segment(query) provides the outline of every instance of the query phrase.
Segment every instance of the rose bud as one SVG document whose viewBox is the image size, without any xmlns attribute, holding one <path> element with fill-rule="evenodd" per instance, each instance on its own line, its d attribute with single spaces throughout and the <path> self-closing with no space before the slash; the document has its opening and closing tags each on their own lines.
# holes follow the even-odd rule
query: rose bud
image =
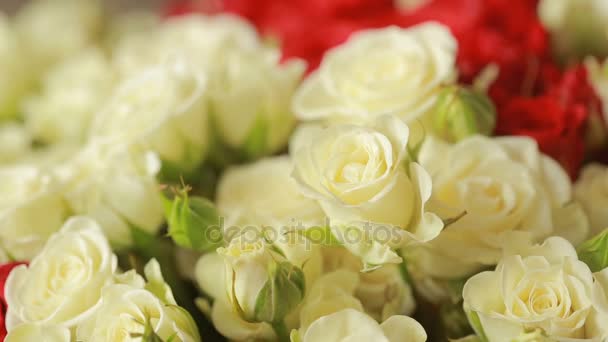
<svg viewBox="0 0 608 342">
<path fill-rule="evenodd" d="M 456 85 L 443 88 L 440 92 L 432 114 L 433 122 L 433 128 L 436 134 L 448 141 L 454 142 L 475 134 L 489 135 L 493 132 L 496 122 L 496 111 L 492 102 L 488 96 L 475 90 Z"/>
<path fill-rule="evenodd" d="M 172 201 L 164 197 L 165 214 L 168 225 L 168 234 L 174 241 L 179 246 L 203 252 L 212 251 L 221 246 L 222 240 L 222 235 L 219 216 L 214 205 L 208 200 L 202 197 L 188 197 L 186 191 L 182 191 L 174 197 Z"/>
<path fill-rule="evenodd" d="M 248 236 L 242 235 L 231 241 L 227 247 L 218 249 L 218 253 L 224 258 L 226 269 L 226 286 L 228 298 L 234 309 L 244 320 L 252 322 L 267 322 L 280 325 L 286 315 L 298 306 L 304 296 L 305 288 L 304 274 L 300 268 L 285 260 L 279 251 L 264 240 L 259 238 L 252 241 L 247 240 Z"/>
</svg>

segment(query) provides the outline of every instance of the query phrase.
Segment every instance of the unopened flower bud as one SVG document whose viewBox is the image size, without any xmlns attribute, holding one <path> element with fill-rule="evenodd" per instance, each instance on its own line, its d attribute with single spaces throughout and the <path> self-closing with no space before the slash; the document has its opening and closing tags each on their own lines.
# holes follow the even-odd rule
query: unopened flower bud
<svg viewBox="0 0 608 342">
<path fill-rule="evenodd" d="M 455 142 L 472 135 L 476 134 L 489 135 L 493 132 L 496 122 L 496 111 L 492 102 L 488 96 L 475 90 L 456 85 L 445 87 L 439 94 L 433 112 L 433 128 L 437 135 L 451 142 Z"/>
<path fill-rule="evenodd" d="M 214 205 L 207 199 L 200 197 L 188 197 L 187 193 L 184 191 L 176 195 L 172 202 L 164 197 L 165 213 L 169 228 L 168 233 L 174 241 L 179 246 L 203 252 L 213 251 L 222 244 L 222 234 L 219 216 Z"/>
<path fill-rule="evenodd" d="M 300 268 L 289 263 L 269 244 L 263 238 L 248 242 L 246 238 L 239 237 L 232 240 L 228 247 L 218 249 L 218 253 L 224 258 L 226 269 L 226 284 L 228 297 L 234 309 L 244 320 L 252 322 L 265 322 L 274 323 L 281 322 L 301 301 L 304 296 L 305 288 L 304 274 Z"/>
</svg>

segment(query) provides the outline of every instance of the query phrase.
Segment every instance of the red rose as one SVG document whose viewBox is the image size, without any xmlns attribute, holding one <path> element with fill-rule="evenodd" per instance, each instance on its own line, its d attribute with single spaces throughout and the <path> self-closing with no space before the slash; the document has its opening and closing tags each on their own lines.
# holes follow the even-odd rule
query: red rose
<svg viewBox="0 0 608 342">
<path fill-rule="evenodd" d="M 10 273 L 15 267 L 25 263 L 19 262 L 13 262 L 11 263 L 7 263 L 0 265 L 0 326 L 0 340 L 3 341 L 7 334 L 5 323 L 5 316 L 7 308 L 7 305 L 4 292 L 5 283 Z"/>
<path fill-rule="evenodd" d="M 563 74 L 559 81 L 549 87 L 544 94 L 534 97 L 528 97 L 520 96 L 511 98 L 498 108 L 498 116 L 496 133 L 502 135 L 523 135 L 532 137 L 537 141 L 541 150 L 554 158 L 564 167 L 571 177 L 575 178 L 582 163 L 585 153 L 585 147 L 584 138 L 587 119 L 591 113 L 600 113 L 601 104 L 593 89 L 588 82 L 586 71 L 583 66 L 576 66 Z"/>
</svg>

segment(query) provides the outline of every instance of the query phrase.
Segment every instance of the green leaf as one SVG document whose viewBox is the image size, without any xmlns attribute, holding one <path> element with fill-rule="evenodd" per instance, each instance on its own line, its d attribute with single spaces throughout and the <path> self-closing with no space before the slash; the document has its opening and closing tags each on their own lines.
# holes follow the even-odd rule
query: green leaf
<svg viewBox="0 0 608 342">
<path fill-rule="evenodd" d="M 588 265 L 592 272 L 599 272 L 608 266 L 608 229 L 605 229 L 604 231 L 592 238 L 582 243 L 577 249 L 579 259 Z"/>
</svg>

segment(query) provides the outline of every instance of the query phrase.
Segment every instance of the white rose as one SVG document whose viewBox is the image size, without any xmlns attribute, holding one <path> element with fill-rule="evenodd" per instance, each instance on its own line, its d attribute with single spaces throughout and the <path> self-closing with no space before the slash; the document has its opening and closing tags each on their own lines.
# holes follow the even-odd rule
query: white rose
<svg viewBox="0 0 608 342">
<path fill-rule="evenodd" d="M 201 73 L 194 70 L 183 59 L 167 60 L 164 64 L 146 69 L 128 79 L 116 89 L 112 96 L 100 111 L 96 114 L 92 124 L 90 133 L 92 137 L 109 139 L 128 144 L 136 144 L 155 151 L 168 166 L 182 170 L 191 171 L 204 159 L 208 143 L 206 103 L 205 99 L 206 79 Z"/>
<path fill-rule="evenodd" d="M 393 315 L 408 315 L 414 312 L 415 306 L 415 301 L 410 285 L 403 279 L 399 265 L 387 264 L 380 268 L 372 271 L 359 273 L 359 279 L 355 291 L 353 295 L 361 302 L 366 313 L 378 321 L 382 321 Z M 362 267 L 361 260 L 346 249 L 341 247 L 325 247 L 322 249 L 324 262 L 324 271 L 329 272 L 342 269 L 358 272 Z"/>
<path fill-rule="evenodd" d="M 19 325 L 8 334 L 5 338 L 4 342 L 19 342 L 28 341 L 51 342 L 71 342 L 71 334 L 69 329 L 65 327 L 53 325 L 43 325 L 32 323 L 25 323 Z"/>
<path fill-rule="evenodd" d="M 42 71 L 47 67 L 73 54 L 94 42 L 101 30 L 102 10 L 101 1 L 93 0 L 37 0 L 29 2 L 19 10 L 15 18 L 15 24 L 18 35 L 28 54 L 33 59 L 35 71 Z"/>
<path fill-rule="evenodd" d="M 406 29 L 394 27 L 365 31 L 352 35 L 346 43 L 331 50 L 326 54 L 319 68 L 308 77 L 296 93 L 293 104 L 294 111 L 301 120 L 334 120 L 356 122 L 384 114 L 393 114 L 407 122 L 413 121 L 430 110 L 434 103 L 441 86 L 451 81 L 455 73 L 455 63 L 457 43 L 447 27 L 437 23 L 426 23 Z"/>
<path fill-rule="evenodd" d="M 311 324 L 307 330 L 296 339 L 292 338 L 293 342 L 299 341 L 304 342 L 337 341 L 367 341 L 390 342 L 404 341 L 405 342 L 422 342 L 426 341 L 427 337 L 426 333 L 421 325 L 412 318 L 405 316 L 392 316 L 380 324 L 362 312 L 352 309 L 345 309 L 320 318 Z"/>
<path fill-rule="evenodd" d="M 32 138 L 30 132 L 21 124 L 14 122 L 4 122 L 0 127 L 0 164 L 14 162 L 31 152 L 31 146 Z"/>
<path fill-rule="evenodd" d="M 103 290 L 102 300 L 101 304 L 93 316 L 78 327 L 76 339 L 86 341 L 135 341 L 139 340 L 131 335 L 144 333 L 145 324 L 149 322 L 153 330 L 159 337 L 166 339 L 175 334 L 170 317 L 167 312 L 167 307 L 152 293 L 143 289 L 120 284 L 106 286 Z M 189 335 L 186 339 L 177 337 L 176 341 L 196 341 L 199 340 Z"/>
<path fill-rule="evenodd" d="M 21 323 L 53 324 L 68 327 L 75 326 L 94 311 L 100 299 L 102 288 L 113 281 L 113 275 L 117 266 L 117 261 L 105 237 L 96 222 L 86 217 L 75 217 L 68 220 L 59 232 L 53 235 L 42 250 L 31 262 L 28 266 L 22 265 L 17 267 L 10 273 L 5 286 L 5 293 L 8 306 L 6 321 L 7 330 L 10 331 Z"/>
<path fill-rule="evenodd" d="M 160 167 L 158 159 L 154 153 L 128 150 L 126 147 L 97 141 L 90 143 L 69 160 L 56 167 L 54 171 L 62 185 L 62 194 L 74 214 L 91 216 L 99 222 L 108 238 L 117 247 L 124 247 L 131 244 L 131 225 L 153 234 L 159 229 L 163 219 L 163 210 L 156 176 Z"/>
<path fill-rule="evenodd" d="M 295 118 L 292 114 L 290 106 L 292 96 L 305 70 L 305 64 L 299 60 L 292 60 L 280 64 L 280 50 L 272 48 L 247 49 L 235 48 L 227 51 L 222 57 L 221 62 L 210 69 L 210 106 L 214 124 L 217 129 L 220 140 L 229 146 L 243 151 L 248 157 L 253 158 L 278 151 L 285 147 L 289 136 L 295 124 Z"/>
<path fill-rule="evenodd" d="M 608 38 L 607 34 L 608 28 L 608 3 L 602 0 L 541 0 L 538 5 L 538 13 L 542 22 L 551 34 L 554 50 L 565 60 L 575 57 L 584 57 L 588 55 L 606 55 L 608 51 Z"/>
<path fill-rule="evenodd" d="M 32 74 L 29 68 L 29 61 L 21 43 L 20 42 L 9 19 L 4 13 L 0 13 L 0 70 L 2 70 L 2 78 L 0 78 L 0 119 L 3 119 L 17 116 L 19 109 L 19 104 L 22 97 L 28 89 L 32 79 Z"/>
<path fill-rule="evenodd" d="M 597 234 L 608 227 L 608 168 L 599 164 L 591 164 L 584 167 L 579 177 L 574 186 L 574 196 L 577 201 L 581 203 L 589 219 L 593 235 Z"/>
<path fill-rule="evenodd" d="M 427 274 L 441 278 L 460 277 L 471 273 L 486 265 L 493 265 L 497 263 L 507 242 L 515 244 L 530 240 L 539 241 L 551 235 L 562 235 L 576 244 L 584 240 L 588 232 L 588 222 L 582 210 L 576 203 L 572 204 L 571 183 L 563 169 L 553 160 L 539 152 L 537 145 L 532 139 L 521 137 L 490 138 L 475 135 L 451 146 L 434 139 L 427 139 L 419 154 L 420 162 L 430 173 L 433 179 L 433 194 L 429 208 L 445 219 L 465 214 L 449 226 L 434 240 L 417 251 L 421 254 L 412 262 Z"/>
<path fill-rule="evenodd" d="M 394 116 L 383 116 L 378 118 L 371 127 L 363 127 L 347 125 L 335 125 L 324 129 L 314 126 L 304 126 L 297 131 L 291 141 L 290 152 L 295 164 L 293 175 L 305 196 L 318 200 L 331 222 L 332 233 L 351 251 L 362 258 L 366 265 L 377 265 L 389 262 L 396 263 L 402 261 L 390 248 L 402 245 L 409 241 L 428 241 L 437 236 L 444 225 L 438 217 L 425 211 L 425 205 L 431 194 L 432 186 L 430 176 L 419 164 L 410 161 L 408 150 L 409 128 Z"/>
<path fill-rule="evenodd" d="M 313 284 L 311 289 L 307 294 L 300 311 L 300 331 L 305 331 L 313 322 L 322 317 L 348 308 L 363 311 L 363 305 L 354 295 L 359 282 L 359 278 L 356 272 L 343 269 L 332 272 L 323 275 Z"/>
<path fill-rule="evenodd" d="M 51 68 L 43 78 L 41 93 L 26 98 L 23 107 L 26 125 L 33 135 L 42 141 L 49 143 L 55 143 L 60 141 L 81 142 L 85 140 L 91 119 L 95 113 L 108 96 L 114 84 L 113 71 L 102 51 L 95 48 L 89 48 L 71 57 Z"/>
<path fill-rule="evenodd" d="M 147 323 L 157 336 L 164 340 L 173 337 L 174 341 L 185 342 L 193 342 L 200 341 L 197 328 L 189 313 L 176 304 L 171 290 L 165 282 L 160 272 L 160 267 L 157 261 L 153 259 L 146 265 L 144 270 L 147 280 L 145 284 L 141 277 L 134 273 L 122 275 L 122 283 L 109 285 L 104 288 L 100 303 L 95 313 L 79 325 L 76 332 L 77 340 L 88 341 L 140 341 L 132 334 L 143 334 Z"/>
<path fill-rule="evenodd" d="M 522 248 L 518 254 L 508 254 L 503 258 L 494 271 L 485 271 L 470 278 L 463 288 L 464 309 L 477 333 L 486 337 L 487 341 L 512 341 L 535 331 L 554 340 L 563 341 L 571 339 L 597 339 L 595 323 L 591 318 L 593 314 L 592 292 L 593 288 L 593 276 L 587 265 L 578 260 L 575 248 L 566 240 L 558 237 L 551 237 L 541 245 L 526 249 Z"/>
<path fill-rule="evenodd" d="M 608 267 L 598 272 L 594 273 L 594 284 L 592 300 L 595 310 L 589 318 L 590 322 L 588 331 L 594 336 L 600 336 L 602 341 L 608 340 L 608 327 L 605 323 L 608 319 Z"/>
<path fill-rule="evenodd" d="M 278 232 L 284 227 L 290 227 L 299 225 L 306 227 L 322 224 L 325 216 L 317 202 L 302 195 L 296 183 L 291 176 L 293 165 L 291 158 L 286 156 L 261 159 L 254 163 L 229 168 L 222 176 L 219 182 L 216 197 L 216 204 L 219 212 L 225 219 L 225 225 L 230 226 L 234 225 L 244 227 L 248 225 L 273 227 Z"/>
<path fill-rule="evenodd" d="M 30 260 L 36 256 L 51 235 L 58 231 L 68 214 L 67 206 L 60 196 L 59 187 L 56 179 L 39 168 L 32 166 L 7 166 L 0 169 L 0 178 L 2 182 L 0 189 L 0 245 L 14 260 Z"/>
<path fill-rule="evenodd" d="M 211 320 L 215 328 L 224 336 L 232 340 L 238 341 L 255 340 L 272 340 L 276 338 L 274 331 L 271 325 L 265 322 L 247 322 L 234 310 L 227 297 L 226 292 L 225 263 L 223 257 L 217 253 L 209 253 L 202 256 L 195 265 L 195 278 L 198 285 L 205 294 L 213 299 L 213 305 L 210 311 Z M 199 307 L 208 313 L 209 308 L 205 308 L 208 304 L 204 299 L 198 298 L 196 302 Z"/>
<path fill-rule="evenodd" d="M 220 214 L 224 219 L 224 237 L 228 239 L 250 229 L 256 231 L 263 231 L 265 237 L 281 250 L 287 260 L 297 266 L 301 266 L 305 274 L 307 287 L 319 276 L 322 270 L 322 257 L 318 246 L 297 233 L 298 229 L 322 225 L 324 221 L 324 214 L 317 202 L 301 195 L 296 183 L 290 175 L 293 167 L 290 157 L 285 156 L 262 159 L 256 162 L 242 166 L 234 166 L 224 172 L 218 186 L 216 198 L 217 207 Z"/>
<path fill-rule="evenodd" d="M 355 295 L 362 303 L 366 313 L 376 320 L 381 322 L 394 315 L 408 315 L 414 312 L 415 306 L 415 302 L 411 287 L 404 280 L 398 265 L 389 264 L 373 271 L 360 274 L 360 278 L 359 285 L 356 290 Z"/>
<path fill-rule="evenodd" d="M 170 56 L 179 56 L 186 59 L 199 70 L 206 71 L 222 63 L 227 50 L 234 49 L 258 49 L 261 44 L 255 28 L 245 20 L 237 16 L 224 14 L 209 16 L 198 14 L 191 14 L 169 18 L 157 23 L 154 28 L 143 31 L 130 31 L 118 40 L 113 51 L 113 63 L 121 75 L 130 75 L 148 66 L 161 63 Z"/>
</svg>

